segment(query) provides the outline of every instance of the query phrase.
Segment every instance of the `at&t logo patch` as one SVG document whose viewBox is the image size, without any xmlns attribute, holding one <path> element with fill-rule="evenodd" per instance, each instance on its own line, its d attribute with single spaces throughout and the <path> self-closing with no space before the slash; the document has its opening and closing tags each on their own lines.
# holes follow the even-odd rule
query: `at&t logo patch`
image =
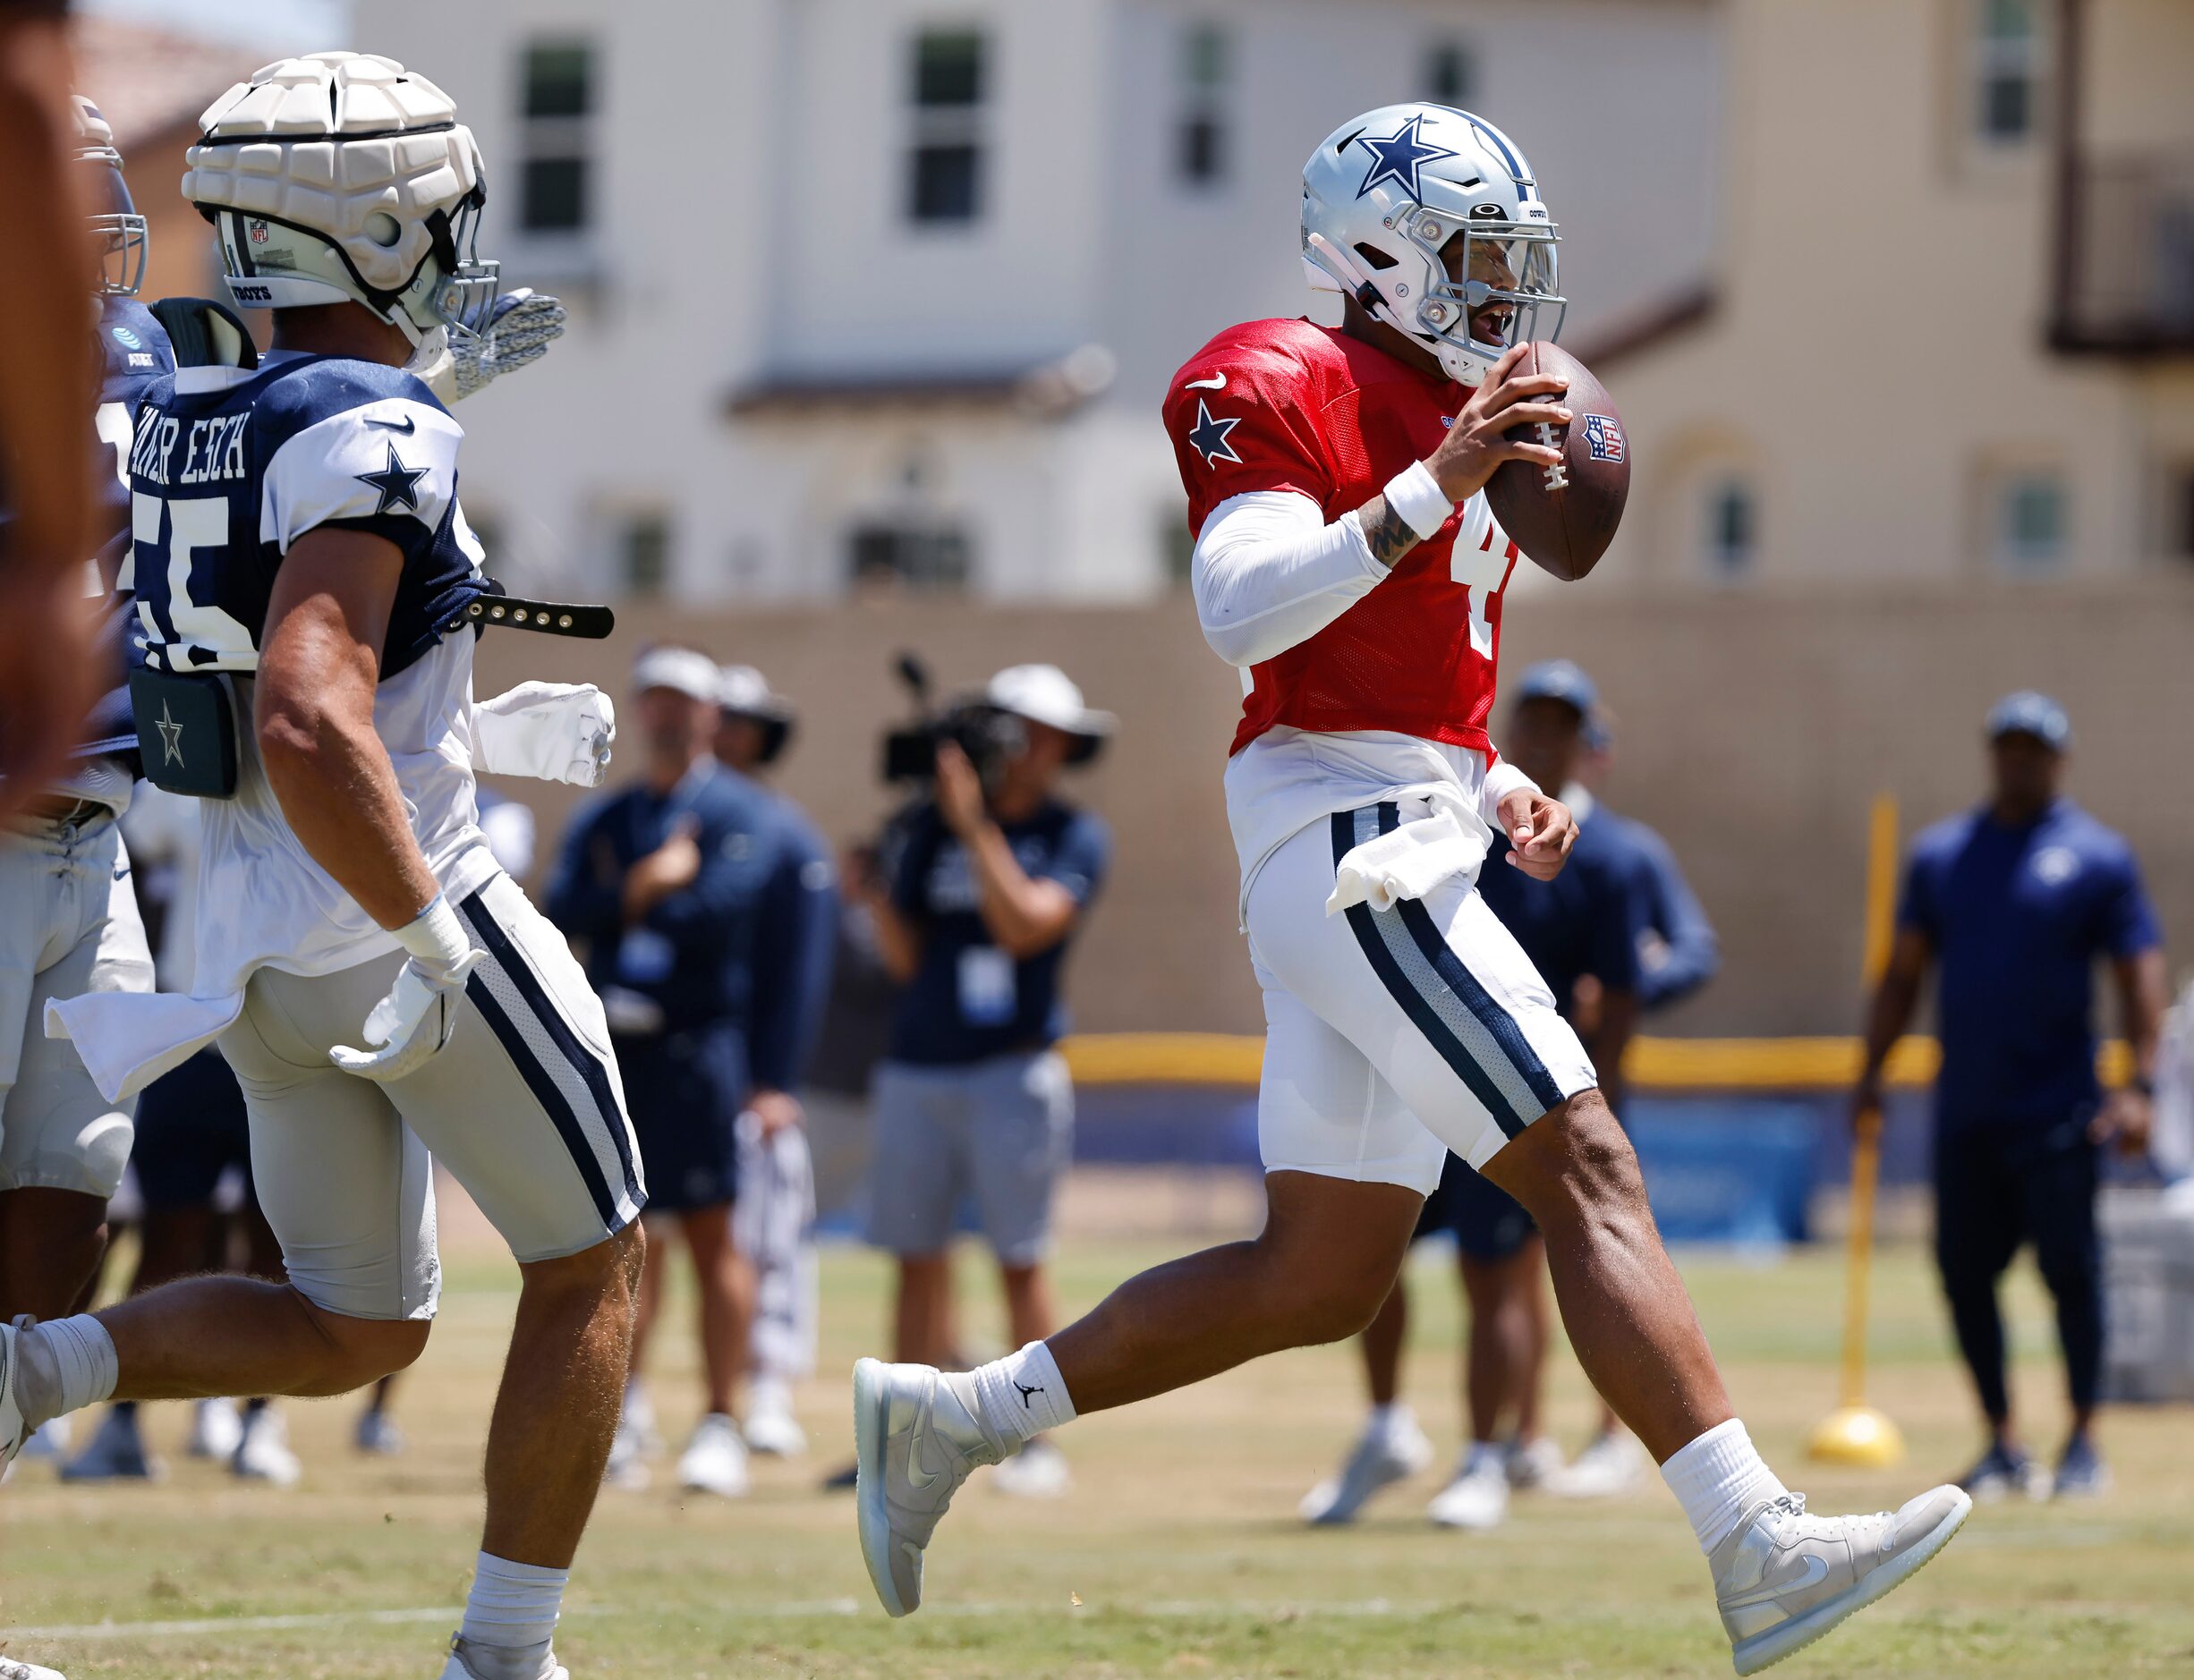
<svg viewBox="0 0 2194 1680">
<path fill-rule="evenodd" d="M 1621 464 L 1626 459 L 1626 443 L 1620 423 L 1613 416 L 1588 412 L 1582 417 L 1590 460 Z"/>
</svg>

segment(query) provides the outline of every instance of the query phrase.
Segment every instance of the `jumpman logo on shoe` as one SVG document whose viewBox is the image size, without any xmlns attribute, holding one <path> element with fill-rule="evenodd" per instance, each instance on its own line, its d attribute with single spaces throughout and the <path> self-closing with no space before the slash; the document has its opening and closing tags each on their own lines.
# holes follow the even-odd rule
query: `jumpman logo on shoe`
<svg viewBox="0 0 2194 1680">
<path fill-rule="evenodd" d="M 1017 1380 L 1013 1380 L 1013 1385 L 1020 1394 L 1023 1399 L 1025 1410 L 1033 1409 L 1032 1396 L 1036 1393 L 1047 1391 L 1043 1385 L 1029 1386 L 1020 1384 Z"/>
</svg>

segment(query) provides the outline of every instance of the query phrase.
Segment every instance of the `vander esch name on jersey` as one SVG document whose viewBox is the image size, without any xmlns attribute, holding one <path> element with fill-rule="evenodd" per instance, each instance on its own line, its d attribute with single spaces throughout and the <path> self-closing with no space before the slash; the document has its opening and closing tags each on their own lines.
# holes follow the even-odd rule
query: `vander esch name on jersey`
<svg viewBox="0 0 2194 1680">
<path fill-rule="evenodd" d="M 131 455 L 131 471 L 155 484 L 188 485 L 243 479 L 246 475 L 245 429 L 251 417 L 249 411 L 193 420 L 187 427 L 176 418 L 157 417 L 157 412 L 149 405 L 140 412 L 139 432 Z M 178 443 L 182 443 L 181 471 L 174 471 Z"/>
</svg>

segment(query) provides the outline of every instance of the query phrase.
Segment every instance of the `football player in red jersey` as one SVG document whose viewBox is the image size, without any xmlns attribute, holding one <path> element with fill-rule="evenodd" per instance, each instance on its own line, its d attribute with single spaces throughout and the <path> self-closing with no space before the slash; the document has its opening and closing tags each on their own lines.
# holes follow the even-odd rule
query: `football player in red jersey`
<svg viewBox="0 0 2194 1680">
<path fill-rule="evenodd" d="M 1554 450 L 1507 437 L 1519 424 L 1567 421 L 1556 380 L 1513 376 L 1524 344 L 1559 329 L 1554 229 L 1522 155 L 1490 123 L 1450 107 L 1406 104 L 1367 113 L 1323 140 L 1303 172 L 1303 253 L 1313 286 L 1343 294 L 1341 327 L 1270 319 L 1221 332 L 1179 370 L 1164 404 L 1196 530 L 1194 591 L 1207 641 L 1244 675 L 1246 700 L 1225 781 L 1243 880 L 1239 909 L 1269 1019 L 1258 1125 L 1270 1205 L 1263 1234 L 1144 1273 L 1059 1334 L 963 1376 L 864 1360 L 855 1370 L 862 1543 L 873 1584 L 893 1615 L 919 1605 L 923 1549 L 959 1481 L 1045 1430 L 1206 1378 L 1263 1353 L 1353 1335 L 1391 1288 L 1421 1205 L 1450 1149 L 1522 1203 L 1542 1226 L 1568 1333 L 1591 1379 L 1658 1460 L 1707 1555 L 1739 1673 L 1752 1673 L 1815 1639 L 1910 1574 L 1948 1542 L 1971 1507 L 1958 1489 L 1941 1487 L 1888 1515 L 1813 1518 L 1765 1465 L 1733 1412 L 1681 1283 L 1659 1242 L 1635 1157 L 1546 985 L 1475 887 L 1497 823 L 1527 873 L 1552 878 L 1577 833 L 1569 811 L 1497 757 L 1484 729 L 1494 692 L 1503 588 L 1518 556 L 1479 493 L 1503 461 L 1552 464 Z"/>
</svg>

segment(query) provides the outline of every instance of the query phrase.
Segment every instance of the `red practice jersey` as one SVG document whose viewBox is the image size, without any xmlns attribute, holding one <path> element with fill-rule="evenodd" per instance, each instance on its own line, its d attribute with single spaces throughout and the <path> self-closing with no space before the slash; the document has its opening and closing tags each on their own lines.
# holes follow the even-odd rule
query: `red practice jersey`
<svg viewBox="0 0 2194 1680">
<path fill-rule="evenodd" d="M 1229 328 L 1210 341 L 1175 375 L 1163 411 L 1188 497 L 1192 535 L 1223 500 L 1248 492 L 1294 491 L 1317 503 L 1328 522 L 1365 504 L 1410 462 L 1431 455 L 1468 396 L 1462 386 L 1423 373 L 1365 343 L 1303 319 L 1266 319 Z M 1502 591 L 1519 552 L 1481 506 L 1482 542 L 1458 545 L 1462 513 L 1404 556 L 1389 577 L 1314 636 L 1254 666 L 1232 752 L 1277 725 L 1317 732 L 1391 731 L 1493 754 L 1484 727 L 1494 697 Z"/>
</svg>

